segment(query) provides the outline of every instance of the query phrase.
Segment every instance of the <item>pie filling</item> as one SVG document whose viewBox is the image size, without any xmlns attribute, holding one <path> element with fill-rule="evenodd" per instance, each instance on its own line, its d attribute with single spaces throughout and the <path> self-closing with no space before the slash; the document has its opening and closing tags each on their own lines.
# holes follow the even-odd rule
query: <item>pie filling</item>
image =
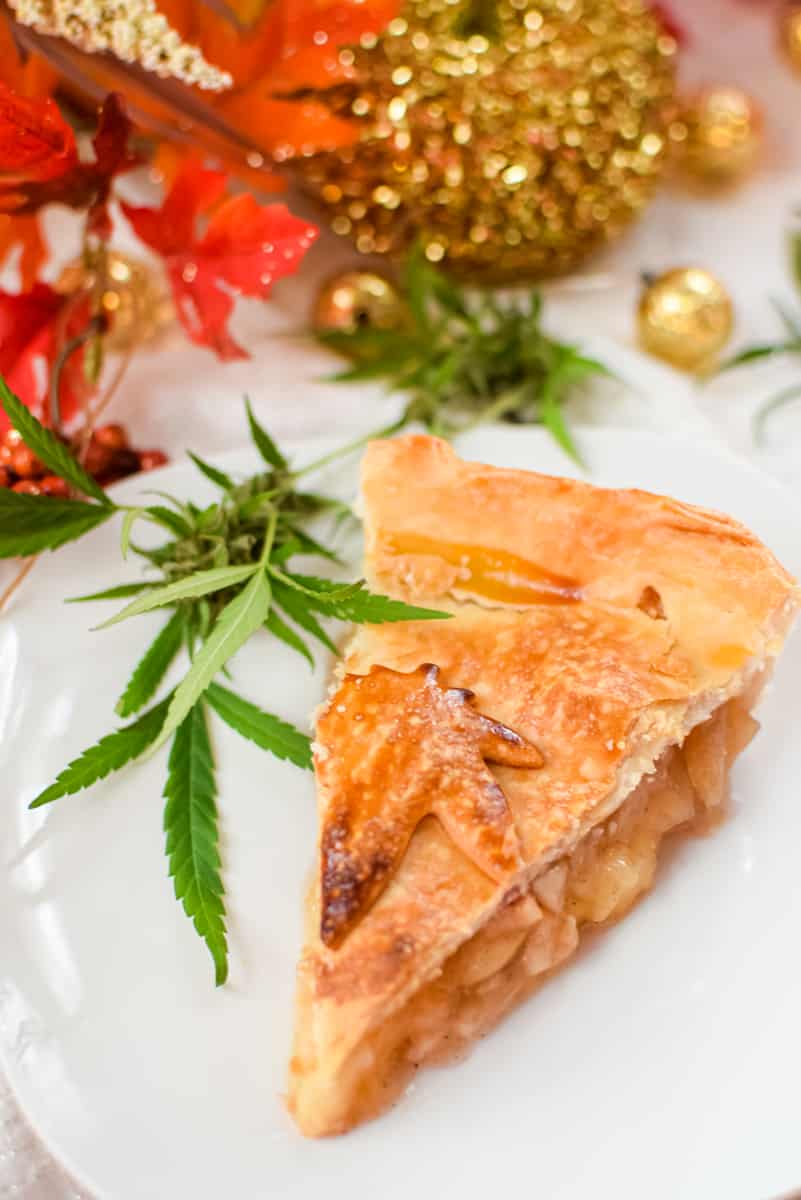
<svg viewBox="0 0 801 1200">
<path fill-rule="evenodd" d="M 487 923 L 446 962 L 442 971 L 360 1045 L 345 1067 L 339 1095 L 350 1099 L 338 1129 L 344 1130 L 379 1113 L 399 1095 L 418 1065 L 460 1057 L 472 1041 L 486 1033 L 510 1007 L 528 994 L 547 975 L 574 952 L 584 929 L 618 920 L 652 884 L 661 840 L 671 831 L 702 832 L 720 819 L 726 798 L 729 766 L 759 728 L 740 697 L 719 707 L 706 722 L 694 728 L 682 745 L 669 748 L 612 816 L 593 828 L 570 854 L 549 865 L 534 879 L 528 892 L 508 899 Z"/>
<path fill-rule="evenodd" d="M 516 605 L 577 603 L 581 598 L 581 591 L 575 580 L 556 574 L 517 555 L 472 544 L 449 542 L 423 535 L 407 533 L 387 536 L 383 547 L 395 555 L 421 555 L 430 556 L 455 568 L 457 572 L 454 589 L 500 603 Z"/>
</svg>

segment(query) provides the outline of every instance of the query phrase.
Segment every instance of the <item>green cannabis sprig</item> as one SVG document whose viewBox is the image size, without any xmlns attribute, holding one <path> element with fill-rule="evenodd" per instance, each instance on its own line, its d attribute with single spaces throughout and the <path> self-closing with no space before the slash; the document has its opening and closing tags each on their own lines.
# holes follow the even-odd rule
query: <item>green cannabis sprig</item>
<svg viewBox="0 0 801 1200">
<path fill-rule="evenodd" d="M 786 355 L 801 356 L 801 311 L 794 313 L 775 297 L 772 301 L 784 330 L 784 337 L 774 342 L 756 344 L 747 347 L 723 363 L 720 368 L 721 372 L 750 363 Z M 801 380 L 783 388 L 769 396 L 759 408 L 754 416 L 753 427 L 755 441 L 760 445 L 763 441 L 768 418 L 789 403 L 801 398 Z M 791 275 L 797 291 L 801 297 L 801 232 L 795 232 L 790 239 L 790 259 Z"/>
<path fill-rule="evenodd" d="M 100 629 L 153 610 L 165 611 L 165 622 L 134 668 L 117 703 L 116 713 L 132 722 L 103 737 L 66 766 L 30 804 L 34 809 L 86 788 L 169 742 L 164 817 L 167 858 L 176 896 L 212 955 L 217 985 L 227 979 L 228 957 L 223 883 L 219 850 L 214 760 L 208 719 L 209 711 L 254 744 L 304 769 L 312 766 L 309 735 L 215 681 L 230 660 L 257 631 L 266 631 L 312 663 L 311 638 L 337 652 L 322 622 L 326 617 L 360 624 L 445 618 L 450 614 L 413 606 L 367 590 L 363 580 L 345 583 L 297 571 L 292 560 L 299 554 L 337 562 L 336 553 L 309 533 L 306 522 L 326 511 L 339 520 L 350 511 L 341 501 L 299 488 L 299 482 L 314 466 L 295 470 L 246 405 L 251 436 L 265 469 L 240 483 L 194 454 L 190 456 L 201 473 L 220 489 L 220 499 L 204 507 L 165 495 L 163 502 L 137 507 L 115 503 L 72 457 L 63 444 L 38 422 L 0 378 L 0 397 L 8 417 L 43 463 L 68 481 L 77 498 L 64 500 L 0 491 L 0 557 L 35 554 L 75 539 L 114 516 L 121 517 L 121 550 L 143 558 L 158 577 L 114 586 L 75 600 L 128 600 Z M 156 548 L 143 548 L 132 541 L 136 523 L 144 520 L 166 531 L 169 538 Z M 149 707 L 183 648 L 189 664 L 179 684 Z"/>
<path fill-rule="evenodd" d="M 581 354 L 576 347 L 547 336 L 541 327 L 542 297 L 535 290 L 523 301 L 502 302 L 489 291 L 471 295 L 456 286 L 428 262 L 420 247 L 407 258 L 402 281 L 408 311 L 406 321 L 396 329 L 363 328 L 317 332 L 320 342 L 351 360 L 353 366 L 333 377 L 339 382 L 385 379 L 388 388 L 411 394 L 400 423 L 422 422 L 431 433 L 447 437 L 489 420 L 543 424 L 562 448 L 578 463 L 578 452 L 564 419 L 563 404 L 573 386 L 591 377 L 609 373 L 602 363 Z"/>
</svg>

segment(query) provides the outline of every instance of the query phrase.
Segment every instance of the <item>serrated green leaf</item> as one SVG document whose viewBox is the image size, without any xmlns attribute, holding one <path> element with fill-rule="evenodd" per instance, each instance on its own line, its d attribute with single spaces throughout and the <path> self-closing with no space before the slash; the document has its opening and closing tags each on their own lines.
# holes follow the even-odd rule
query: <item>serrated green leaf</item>
<svg viewBox="0 0 801 1200">
<path fill-rule="evenodd" d="M 158 586 L 155 582 L 143 581 L 135 583 L 117 585 L 105 590 L 80 596 L 66 598 L 64 602 L 69 604 L 76 603 L 82 603 L 92 601 L 118 599 L 136 595 L 145 590 Z"/>
<path fill-rule="evenodd" d="M 798 348 L 801 337 L 801 317 L 796 313 L 790 310 L 781 298 L 773 296 L 771 302 L 779 317 L 784 327 L 790 341 Z"/>
<path fill-rule="evenodd" d="M 185 621 L 185 615 L 181 610 L 173 615 L 154 640 L 134 670 L 122 695 L 114 710 L 122 717 L 128 717 L 140 710 L 153 696 L 182 644 Z"/>
<path fill-rule="evenodd" d="M 353 510 L 348 503 L 340 499 L 313 492 L 293 492 L 293 501 L 292 516 L 310 516 L 320 512 L 327 512 L 336 514 L 343 513 L 353 516 Z M 360 439 L 360 444 L 364 444 L 367 439 Z M 398 426 L 391 426 L 393 433 Z M 383 432 L 375 436 L 384 436 Z M 302 508 L 297 507 L 298 501 Z M 346 449 L 343 453 L 350 452 Z"/>
<path fill-rule="evenodd" d="M 540 399 L 542 421 L 554 439 L 576 464 L 580 467 L 584 466 L 572 437 L 567 428 L 561 406 L 558 397 L 558 392 L 561 381 L 558 377 L 558 371 L 555 371 L 544 384 Z"/>
<path fill-rule="evenodd" d="M 799 293 L 801 293 L 801 233 L 794 231 L 790 237 L 790 264 L 793 281 Z"/>
<path fill-rule="evenodd" d="M 490 291 L 465 294 L 426 259 L 423 247 L 418 244 L 407 258 L 402 290 L 414 318 L 391 330 L 355 330 L 347 339 L 337 333 L 323 338 L 327 344 L 350 359 L 353 366 L 336 376 L 339 381 L 381 379 L 390 390 L 409 394 L 400 424 L 420 421 L 431 433 L 446 437 L 489 420 L 504 419 L 527 423 L 541 422 L 544 410 L 553 434 L 575 456 L 575 446 L 560 413 L 554 411 L 547 389 L 560 401 L 565 391 L 590 375 L 613 374 L 602 363 L 578 352 L 577 348 L 550 337 L 541 329 L 541 297 L 534 291 L 526 299 L 500 300 Z"/>
<path fill-rule="evenodd" d="M 175 551 L 175 542 L 173 540 L 155 548 L 147 548 L 131 542 L 131 549 L 138 555 L 146 559 L 154 565 L 159 567 L 173 559 Z"/>
<path fill-rule="evenodd" d="M 78 490 L 97 500 L 106 507 L 113 508 L 113 503 L 96 481 L 83 469 L 68 449 L 50 430 L 46 429 L 10 389 L 1 375 L 0 378 L 0 398 L 8 419 L 21 436 L 26 445 L 51 471 L 69 483 Z"/>
<path fill-rule="evenodd" d="M 355 361 L 372 360 L 384 356 L 388 351 L 397 349 L 398 337 L 398 330 L 380 329 L 367 326 L 354 329 L 317 331 L 315 336 L 322 345 L 331 350 Z"/>
<path fill-rule="evenodd" d="M 432 271 L 426 258 L 423 244 L 418 240 L 410 249 L 404 266 L 403 283 L 405 298 L 413 317 L 418 330 L 425 330 L 429 324 L 429 302 L 432 292 Z"/>
<path fill-rule="evenodd" d="M 140 512 L 154 523 L 160 525 L 181 538 L 192 535 L 192 528 L 185 518 L 179 512 L 162 505 L 149 505 Z"/>
<path fill-rule="evenodd" d="M 292 726 L 218 684 L 210 684 L 206 695 L 209 703 L 218 715 L 235 731 L 281 759 L 290 761 L 301 768 L 310 769 L 312 764 L 311 739 Z"/>
<path fill-rule="evenodd" d="M 228 959 L 223 886 L 218 841 L 218 819 L 213 757 L 202 703 L 198 703 L 190 711 L 175 732 L 168 763 L 168 774 L 165 789 L 164 827 L 170 876 L 173 880 L 175 895 L 207 946 L 214 962 L 216 986 L 222 985 L 228 976 Z"/>
<path fill-rule="evenodd" d="M 266 430 L 258 423 L 253 413 L 250 401 L 246 398 L 245 402 L 251 436 L 255 445 L 264 461 L 274 469 L 283 470 L 288 468 L 288 462 Z"/>
<path fill-rule="evenodd" d="M 90 786 L 139 757 L 156 738 L 163 724 L 172 696 L 168 696 L 132 723 L 102 738 L 95 744 L 69 763 L 59 774 L 53 784 L 42 791 L 31 804 L 30 808 L 37 808 L 66 795 L 73 794 Z"/>
<path fill-rule="evenodd" d="M 286 614 L 299 626 L 311 635 L 333 654 L 337 654 L 337 648 L 305 603 L 304 597 L 302 593 L 273 579 L 272 587 L 275 601 Z"/>
<path fill-rule="evenodd" d="M 796 383 L 781 390 L 769 398 L 758 410 L 753 421 L 754 440 L 760 445 L 764 443 L 764 437 L 768 418 L 784 406 L 801 398 L 801 383 Z"/>
<path fill-rule="evenodd" d="M 138 518 L 142 516 L 144 509 L 140 508 L 134 508 L 125 512 L 121 528 L 120 537 L 120 547 L 122 558 L 126 560 L 130 544 L 130 538 L 133 525 Z"/>
<path fill-rule="evenodd" d="M 271 564 L 279 566 L 285 564 L 289 558 L 297 554 L 301 553 L 302 547 L 300 542 L 297 538 L 292 538 L 287 541 L 283 542 L 273 550 L 270 560 Z"/>
<path fill-rule="evenodd" d="M 229 491 L 235 487 L 233 480 L 226 474 L 218 468 L 209 463 L 191 451 L 187 451 L 188 455 L 198 469 L 205 476 L 211 481 L 224 490 Z"/>
<path fill-rule="evenodd" d="M 177 688 L 165 722 L 154 749 L 163 743 L 185 718 L 190 710 L 228 660 L 235 654 L 254 632 L 266 622 L 271 597 L 270 586 L 263 568 L 259 568 L 239 594 L 223 609 L 208 637 L 196 653 L 189 671 Z"/>
<path fill-rule="evenodd" d="M 254 520 L 264 522 L 275 509 L 274 500 L 276 496 L 276 489 L 258 493 L 241 503 L 239 510 L 240 521 Z"/>
<path fill-rule="evenodd" d="M 723 362 L 718 369 L 721 372 L 737 367 L 746 363 L 791 352 L 796 348 L 790 343 L 776 343 L 755 345 L 747 348 Z"/>
<path fill-rule="evenodd" d="M 160 489 L 149 488 L 145 490 L 143 494 L 158 496 L 167 501 L 173 508 L 179 512 L 183 512 L 188 506 L 179 499 L 170 493 Z"/>
<path fill-rule="evenodd" d="M 309 535 L 295 523 L 285 522 L 285 527 L 292 535 L 298 548 L 292 552 L 319 556 L 337 564 L 343 563 L 340 556 Z M 275 555 L 273 555 L 273 561 L 275 561 Z"/>
<path fill-rule="evenodd" d="M 592 375 L 612 376 L 613 372 L 604 364 L 596 359 L 582 354 L 573 350 L 568 356 L 565 363 L 566 372 L 571 382 Z"/>
<path fill-rule="evenodd" d="M 79 538 L 108 519 L 115 511 L 111 508 L 80 501 L 22 494 L 3 488 L 0 492 L 0 558 L 29 556 L 47 550 L 54 550 L 68 542 Z"/>
<path fill-rule="evenodd" d="M 231 587 L 243 582 L 253 575 L 258 570 L 258 564 L 250 563 L 239 566 L 232 566 L 199 571 L 168 584 L 151 589 L 144 595 L 140 596 L 115 615 L 95 628 L 100 629 L 105 628 L 123 620 L 160 607 L 169 606 L 183 599 L 195 598 Z"/>
<path fill-rule="evenodd" d="M 287 625 L 273 608 L 269 612 L 265 624 L 266 629 L 292 649 L 301 654 L 313 669 L 314 665 L 314 659 L 304 641 L 291 627 Z"/>
<path fill-rule="evenodd" d="M 409 354 L 406 350 L 392 357 L 385 357 L 379 360 L 362 362 L 326 377 L 328 382 L 367 382 L 393 375 L 407 367 L 409 363 Z"/>
<path fill-rule="evenodd" d="M 345 593 L 328 591 L 325 586 L 331 582 L 310 576 L 293 574 L 289 578 L 303 586 L 307 606 L 322 614 L 357 623 L 377 624 L 402 621 L 451 619 L 452 613 L 416 606 L 367 590 L 362 580 Z"/>
<path fill-rule="evenodd" d="M 364 581 L 344 582 L 325 578 L 275 570 L 271 566 L 270 570 L 271 574 L 276 580 L 297 591 L 316 599 L 320 595 L 324 595 L 331 600 L 341 600 L 362 590 L 364 586 Z"/>
</svg>

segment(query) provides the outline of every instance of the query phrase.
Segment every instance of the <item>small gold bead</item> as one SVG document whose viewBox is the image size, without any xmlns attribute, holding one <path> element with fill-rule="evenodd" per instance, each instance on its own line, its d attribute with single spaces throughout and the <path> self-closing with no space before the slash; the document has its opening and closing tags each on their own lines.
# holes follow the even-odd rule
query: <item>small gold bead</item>
<svg viewBox="0 0 801 1200">
<path fill-rule="evenodd" d="M 680 369 L 691 370 L 703 369 L 711 364 L 729 339 L 733 325 L 733 308 L 730 297 L 721 282 L 706 270 L 698 267 L 672 269 L 646 285 L 641 296 L 638 309 L 638 328 L 640 341 L 645 349 Z"/>
</svg>

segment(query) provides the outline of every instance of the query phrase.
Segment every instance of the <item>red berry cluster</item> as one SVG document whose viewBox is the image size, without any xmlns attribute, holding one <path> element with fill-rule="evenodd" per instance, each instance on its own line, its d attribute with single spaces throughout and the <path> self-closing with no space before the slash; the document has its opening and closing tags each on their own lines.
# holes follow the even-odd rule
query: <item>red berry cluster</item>
<svg viewBox="0 0 801 1200">
<path fill-rule="evenodd" d="M 140 471 L 148 471 L 165 464 L 169 459 L 161 450 L 135 450 L 129 445 L 128 436 L 121 424 L 108 424 L 98 427 L 92 434 L 82 462 L 86 469 L 103 487 Z M 47 469 L 24 442 L 16 430 L 11 429 L 0 439 L 0 486 L 20 493 L 64 497 L 68 495 L 68 485 L 60 477 L 48 473 Z"/>
</svg>

